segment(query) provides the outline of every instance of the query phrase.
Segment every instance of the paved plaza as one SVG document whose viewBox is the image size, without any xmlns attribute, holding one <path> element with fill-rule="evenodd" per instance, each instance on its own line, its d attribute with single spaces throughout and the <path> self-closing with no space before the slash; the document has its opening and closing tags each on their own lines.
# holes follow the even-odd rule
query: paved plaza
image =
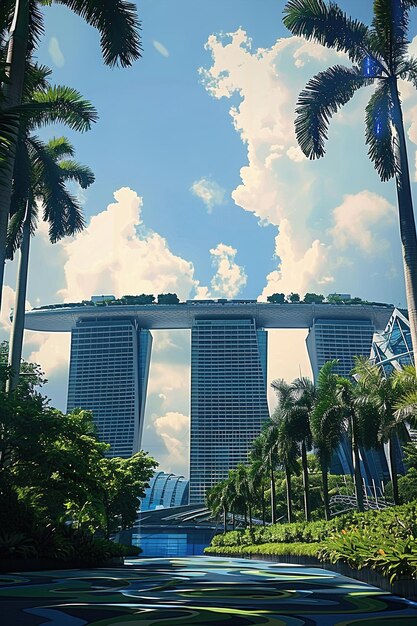
<svg viewBox="0 0 417 626">
<path fill-rule="evenodd" d="M 0 619 L 2 626 L 82 626 L 86 625 L 103 626 L 184 626 L 189 624 L 195 626 L 249 626 L 253 625 L 280 626 L 417 626 L 417 604 L 391 595 L 369 586 L 326 570 L 237 559 L 195 557 L 187 558 L 147 559 L 131 561 L 124 567 L 83 570 L 68 570 L 0 575 Z"/>
</svg>

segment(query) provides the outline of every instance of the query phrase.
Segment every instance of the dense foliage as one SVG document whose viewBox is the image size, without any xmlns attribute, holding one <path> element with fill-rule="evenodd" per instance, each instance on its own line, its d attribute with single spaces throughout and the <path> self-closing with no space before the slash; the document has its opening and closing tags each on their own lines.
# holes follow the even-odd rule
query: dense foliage
<svg viewBox="0 0 417 626">
<path fill-rule="evenodd" d="M 406 505 L 386 509 L 382 511 L 353 512 L 338 516 L 329 521 L 305 522 L 289 524 L 278 524 L 251 530 L 234 531 L 215 536 L 206 552 L 225 555 L 259 554 L 315 556 L 324 561 L 345 563 L 356 569 L 367 567 L 378 571 L 392 580 L 401 576 L 417 578 L 417 500 Z"/>
<path fill-rule="evenodd" d="M 131 527 L 136 519 L 138 499 L 142 497 L 157 464 L 147 453 L 140 452 L 127 459 L 105 457 L 109 446 L 98 441 L 91 414 L 87 411 L 77 410 L 65 414 L 49 406 L 48 402 L 35 388 L 42 379 L 37 366 L 26 365 L 26 375 L 21 375 L 21 382 L 13 393 L 4 392 L 8 369 L 3 366 L 0 393 L 0 527 L 2 531 L 0 550 L 7 551 L 9 543 L 17 554 L 28 554 L 45 555 L 43 532 L 47 544 L 60 555 L 59 546 L 63 545 L 63 555 L 68 551 L 72 559 L 77 553 L 77 546 L 92 540 L 93 534 L 109 537 L 113 533 Z M 100 548 L 105 555 L 114 548 L 103 541 Z M 73 549 L 68 547 L 74 542 Z"/>
</svg>

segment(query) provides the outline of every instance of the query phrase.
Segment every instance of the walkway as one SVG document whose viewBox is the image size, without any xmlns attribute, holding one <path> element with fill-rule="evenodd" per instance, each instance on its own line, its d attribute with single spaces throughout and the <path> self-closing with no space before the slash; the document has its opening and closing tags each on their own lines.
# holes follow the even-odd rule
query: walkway
<svg viewBox="0 0 417 626">
<path fill-rule="evenodd" d="M 0 575 L 0 621 L 3 626 L 83 626 L 87 624 L 97 626 L 195 626 L 249 626 L 253 625 L 280 626 L 417 626 L 417 605 L 363 584 L 324 570 L 236 559 L 194 557 L 190 558 L 148 559 L 132 561 L 125 567 L 107 569 L 55 571 L 5 575 Z"/>
</svg>

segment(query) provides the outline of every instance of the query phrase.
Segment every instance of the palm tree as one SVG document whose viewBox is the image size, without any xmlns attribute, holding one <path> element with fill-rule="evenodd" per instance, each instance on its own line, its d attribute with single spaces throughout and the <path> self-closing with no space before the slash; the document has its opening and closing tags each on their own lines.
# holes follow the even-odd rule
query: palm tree
<svg viewBox="0 0 417 626">
<path fill-rule="evenodd" d="M 333 114 L 350 100 L 358 89 L 374 83 L 376 88 L 367 105 L 365 118 L 368 153 L 382 181 L 395 177 L 396 184 L 408 311 L 413 348 L 417 355 L 417 241 L 405 136 L 398 79 L 407 80 L 417 86 L 417 59 L 408 57 L 408 29 L 410 8 L 417 7 L 417 0 L 373 0 L 373 20 L 370 27 L 349 17 L 333 2 L 328 5 L 322 0 L 289 0 L 284 9 L 284 23 L 293 34 L 346 53 L 353 65 L 349 68 L 337 64 L 313 77 L 300 94 L 297 102 L 295 128 L 298 142 L 305 155 L 311 159 L 324 157 L 329 121 Z"/>
<path fill-rule="evenodd" d="M 245 519 L 248 521 L 250 530 L 252 529 L 252 514 L 253 492 L 253 488 L 248 467 L 242 463 L 239 463 L 232 474 L 237 496 L 240 496 L 243 504 Z"/>
<path fill-rule="evenodd" d="M 235 484 L 230 476 L 213 486 L 208 492 L 206 498 L 206 502 L 207 506 L 216 517 L 222 512 L 223 517 L 223 523 L 224 533 L 227 533 L 227 515 L 233 504 L 235 497 Z"/>
<path fill-rule="evenodd" d="M 272 381 L 271 385 L 277 393 L 279 405 L 280 419 L 288 421 L 288 428 L 294 441 L 297 443 L 300 449 L 303 481 L 305 520 L 309 521 L 311 516 L 309 492 L 308 466 L 307 461 L 307 450 L 311 449 L 312 441 L 312 437 L 310 425 L 310 415 L 312 411 L 316 397 L 316 391 L 313 382 L 309 379 L 305 377 L 301 377 L 294 380 L 290 385 L 281 379 Z"/>
<path fill-rule="evenodd" d="M 43 101 L 43 107 L 26 118 L 21 120 L 16 154 L 7 249 L 8 258 L 12 258 L 17 248 L 21 250 L 19 266 L 15 308 L 10 346 L 9 359 L 11 373 L 8 385 L 9 390 L 14 390 L 18 383 L 22 350 L 30 239 L 31 234 L 35 233 L 39 208 L 43 208 L 43 219 L 50 224 L 50 239 L 52 244 L 65 236 L 74 234 L 83 228 L 84 224 L 81 207 L 65 186 L 67 181 L 77 181 L 83 189 L 92 184 L 94 176 L 90 169 L 72 160 L 74 153 L 72 145 L 64 138 L 55 139 L 45 144 L 32 134 L 36 128 L 56 120 L 58 106 L 60 110 L 59 119 L 73 129 L 88 130 L 96 117 L 96 112 L 89 102 L 83 100 L 77 92 L 65 87 L 51 87 L 46 80 L 50 73 L 47 68 L 35 66 L 26 81 L 24 98 L 28 101 Z"/>
<path fill-rule="evenodd" d="M 51 3 L 43 0 L 2 0 L 0 10 L 0 46 L 5 49 L 5 33 L 9 29 L 7 52 L 7 79 L 3 86 L 3 101 L 0 105 L 3 109 L 10 109 L 20 104 L 22 96 L 27 61 L 31 56 L 43 32 L 43 16 L 39 7 Z M 80 16 L 89 24 L 100 32 L 100 43 L 105 64 L 111 66 L 118 64 L 123 67 L 130 66 L 141 54 L 140 27 L 135 4 L 126 0 L 54 0 L 59 4 L 63 4 Z M 13 150 L 7 159 L 0 164 L 2 181 L 0 188 L 0 308 L 3 282 L 8 219 L 12 190 L 12 179 L 14 167 Z"/>
<path fill-rule="evenodd" d="M 279 465 L 279 460 L 277 455 L 278 439 L 278 425 L 270 419 L 265 425 L 263 430 L 259 436 L 255 439 L 252 445 L 251 458 L 254 463 L 259 463 L 260 466 L 269 473 L 270 492 L 271 512 L 271 523 L 275 524 L 277 520 L 276 512 L 277 506 L 276 499 L 275 468 Z"/>
<path fill-rule="evenodd" d="M 320 370 L 317 383 L 317 394 L 315 403 L 312 411 L 310 420 L 313 439 L 313 444 L 320 462 L 321 473 L 322 477 L 323 497 L 326 521 L 330 519 L 330 510 L 328 476 L 331 459 L 341 440 L 343 429 L 343 416 L 336 398 L 336 393 L 338 377 L 334 372 L 337 361 L 329 361 L 324 364 Z"/>
<path fill-rule="evenodd" d="M 280 381 L 279 394 L 279 403 L 271 418 L 271 429 L 276 438 L 274 448 L 280 463 L 284 469 L 286 490 L 287 516 L 289 524 L 293 521 L 292 504 L 292 485 L 291 480 L 292 474 L 298 472 L 298 465 L 297 461 L 299 450 L 292 428 L 291 421 L 288 417 L 288 406 L 292 403 L 291 388 L 285 381 Z M 278 381 L 273 382 L 278 384 Z"/>
<path fill-rule="evenodd" d="M 405 424 L 407 417 L 407 411 L 396 410 L 404 395 L 410 389 L 406 377 L 410 372 L 408 369 L 405 375 L 402 371 L 395 372 L 386 377 L 382 369 L 365 358 L 356 358 L 354 372 L 358 378 L 358 401 L 368 408 L 367 431 L 374 424 L 373 428 L 377 428 L 377 436 L 380 443 L 388 445 L 388 450 L 394 503 L 399 504 L 396 449 L 396 441 L 397 437 L 403 440 L 410 439 Z M 415 392 L 416 386 L 416 381 L 414 368 L 412 368 L 412 376 Z"/>
</svg>

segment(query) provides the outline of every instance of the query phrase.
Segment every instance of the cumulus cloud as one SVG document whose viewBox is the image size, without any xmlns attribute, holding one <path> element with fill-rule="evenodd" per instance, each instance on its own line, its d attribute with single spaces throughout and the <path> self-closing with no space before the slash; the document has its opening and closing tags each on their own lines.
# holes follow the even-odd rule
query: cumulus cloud
<svg viewBox="0 0 417 626">
<path fill-rule="evenodd" d="M 389 245 L 388 241 L 381 236 L 380 229 L 381 223 L 384 227 L 394 221 L 396 216 L 396 209 L 382 196 L 365 190 L 359 193 L 345 196 L 342 203 L 333 210 L 334 226 L 330 231 L 337 249 L 344 249 L 353 245 L 357 247 L 368 254 L 383 253 Z"/>
<path fill-rule="evenodd" d="M 60 47 L 59 42 L 57 38 L 53 36 L 49 41 L 48 50 L 50 56 L 52 60 L 56 67 L 60 68 L 64 66 L 65 62 L 65 58 Z"/>
<path fill-rule="evenodd" d="M 203 177 L 193 183 L 190 189 L 191 192 L 202 200 L 206 206 L 209 213 L 211 213 L 214 207 L 224 203 L 226 191 L 216 182 L 205 177 Z"/>
<path fill-rule="evenodd" d="M 193 277 L 194 269 L 191 263 L 172 253 L 166 240 L 161 235 L 144 227 L 141 216 L 142 200 L 135 191 L 128 188 L 122 188 L 114 193 L 116 202 L 109 205 L 107 209 L 92 217 L 86 229 L 71 240 L 65 240 L 60 243 L 66 258 L 64 269 L 67 286 L 58 293 L 66 301 L 71 301 L 89 298 L 92 294 L 111 293 L 119 297 L 129 293 L 147 293 L 176 292 L 181 300 L 188 298 L 191 291 L 197 284 Z"/>
<path fill-rule="evenodd" d="M 259 299 L 266 300 L 267 296 L 277 292 L 282 293 L 298 292 L 303 293 L 315 285 L 331 282 L 334 277 L 322 274 L 327 264 L 327 249 L 319 240 L 315 240 L 307 250 L 300 255 L 296 253 L 294 245 L 294 238 L 289 220 L 283 219 L 280 225 L 279 233 L 276 238 L 276 254 L 280 259 L 278 268 L 267 275 L 267 283 Z"/>
<path fill-rule="evenodd" d="M 199 286 L 196 291 L 196 299 L 213 298 L 227 298 L 231 299 L 237 296 L 240 291 L 246 284 L 247 280 L 247 276 L 243 267 L 238 265 L 235 261 L 237 250 L 230 246 L 220 243 L 216 247 L 210 250 L 213 266 L 217 269 L 210 283 L 210 288 L 203 286 Z"/>
<path fill-rule="evenodd" d="M 187 475 L 188 466 L 189 434 L 189 417 L 178 412 L 167 412 L 167 413 L 154 419 L 154 427 L 157 434 L 165 444 L 166 452 L 158 459 L 164 471 L 183 474 Z"/>
<path fill-rule="evenodd" d="M 170 54 L 167 48 L 160 42 L 156 40 L 153 40 L 153 45 L 157 52 L 164 57 L 167 58 L 171 55 Z"/>
</svg>

